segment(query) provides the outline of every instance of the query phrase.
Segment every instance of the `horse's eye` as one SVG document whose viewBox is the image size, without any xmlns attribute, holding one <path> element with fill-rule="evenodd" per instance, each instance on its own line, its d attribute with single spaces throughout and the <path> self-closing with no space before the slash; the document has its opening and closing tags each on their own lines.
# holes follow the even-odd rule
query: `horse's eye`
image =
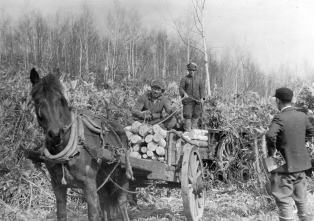
<svg viewBox="0 0 314 221">
<path fill-rule="evenodd" d="M 42 113 L 42 105 L 39 105 L 37 109 L 37 117 L 39 121 L 43 122 L 44 120 L 44 115 Z"/>
<path fill-rule="evenodd" d="M 37 111 L 37 117 L 39 121 L 43 121 L 43 117 L 40 111 Z"/>
</svg>

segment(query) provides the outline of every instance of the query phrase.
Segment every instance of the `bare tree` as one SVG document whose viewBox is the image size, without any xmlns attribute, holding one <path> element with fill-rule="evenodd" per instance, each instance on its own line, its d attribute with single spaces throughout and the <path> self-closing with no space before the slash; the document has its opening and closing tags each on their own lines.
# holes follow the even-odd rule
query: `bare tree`
<svg viewBox="0 0 314 221">
<path fill-rule="evenodd" d="M 202 39 L 203 44 L 203 48 L 205 67 L 206 84 L 207 95 L 210 96 L 211 96 L 210 82 L 209 65 L 207 49 L 206 37 L 205 32 L 205 4 L 206 0 L 192 0 L 192 2 L 194 9 L 194 14 L 193 19 L 194 17 L 194 22 L 197 32 L 198 32 Z"/>
</svg>

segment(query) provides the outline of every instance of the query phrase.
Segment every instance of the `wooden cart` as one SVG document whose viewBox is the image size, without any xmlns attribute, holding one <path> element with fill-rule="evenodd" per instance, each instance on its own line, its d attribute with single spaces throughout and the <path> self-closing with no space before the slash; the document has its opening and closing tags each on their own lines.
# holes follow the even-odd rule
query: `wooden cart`
<svg viewBox="0 0 314 221">
<path fill-rule="evenodd" d="M 167 135 L 167 144 L 166 149 L 165 162 L 143 159 L 139 159 L 130 157 L 130 161 L 133 168 L 134 176 L 136 180 L 136 184 L 140 185 L 145 183 L 145 181 L 152 180 L 159 180 L 166 181 L 168 186 L 181 186 L 184 211 L 188 221 L 196 221 L 200 220 L 203 214 L 205 201 L 204 174 L 202 159 L 198 146 L 186 140 L 176 131 L 169 131 Z"/>
<path fill-rule="evenodd" d="M 133 168 L 134 176 L 136 180 L 136 187 L 146 186 L 149 182 L 154 180 L 166 182 L 166 186 L 171 187 L 181 187 L 184 210 L 187 220 L 192 221 L 200 220 L 204 212 L 205 194 L 205 185 L 204 180 L 205 176 L 204 171 L 209 169 L 204 167 L 204 163 L 214 158 L 218 159 L 219 163 L 223 164 L 228 163 L 230 159 L 234 157 L 234 147 L 230 144 L 228 136 L 221 130 L 209 129 L 207 134 L 208 138 L 207 144 L 202 146 L 192 140 L 188 140 L 180 133 L 174 130 L 168 131 L 167 134 L 167 140 L 165 162 L 156 161 L 151 159 L 141 159 L 130 157 L 130 162 Z M 122 165 L 125 158 L 121 157 Z"/>
</svg>

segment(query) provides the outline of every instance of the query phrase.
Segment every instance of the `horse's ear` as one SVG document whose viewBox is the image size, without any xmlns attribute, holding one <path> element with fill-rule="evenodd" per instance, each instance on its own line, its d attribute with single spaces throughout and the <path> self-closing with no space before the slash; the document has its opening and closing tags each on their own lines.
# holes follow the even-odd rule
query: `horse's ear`
<svg viewBox="0 0 314 221">
<path fill-rule="evenodd" d="M 33 85 L 39 82 L 40 80 L 40 78 L 38 72 L 34 69 L 36 68 L 32 68 L 30 72 L 30 80 Z"/>
</svg>

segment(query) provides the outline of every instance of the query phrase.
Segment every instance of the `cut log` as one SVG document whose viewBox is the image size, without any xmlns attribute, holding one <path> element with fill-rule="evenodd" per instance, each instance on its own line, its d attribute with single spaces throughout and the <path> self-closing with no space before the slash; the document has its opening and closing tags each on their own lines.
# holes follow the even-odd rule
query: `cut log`
<svg viewBox="0 0 314 221">
<path fill-rule="evenodd" d="M 208 136 L 204 136 L 198 135 L 199 136 L 195 136 L 191 139 L 195 140 L 204 141 L 208 141 Z"/>
<path fill-rule="evenodd" d="M 154 155 L 153 151 L 147 150 L 147 153 L 146 153 L 149 158 L 152 158 Z"/>
<path fill-rule="evenodd" d="M 141 155 L 137 152 L 133 152 L 135 151 L 131 152 L 130 152 L 129 156 L 135 158 L 140 159 L 141 157 Z"/>
<path fill-rule="evenodd" d="M 165 154 L 165 148 L 160 146 L 157 146 L 156 149 L 156 151 L 155 151 L 158 156 L 164 156 Z"/>
<path fill-rule="evenodd" d="M 192 129 L 191 132 L 192 133 L 196 136 L 207 136 L 208 135 L 208 131 L 207 130 L 199 129 Z"/>
<path fill-rule="evenodd" d="M 164 162 L 165 160 L 165 158 L 163 157 L 158 157 L 158 159 L 157 157 L 158 161 Z"/>
<path fill-rule="evenodd" d="M 165 148 L 167 143 L 166 143 L 165 139 L 161 138 L 158 143 L 158 145 Z"/>
<path fill-rule="evenodd" d="M 146 134 L 145 141 L 147 144 L 151 142 L 152 142 L 153 138 L 153 135 L 152 134 L 148 134 L 147 136 Z"/>
<path fill-rule="evenodd" d="M 139 130 L 139 127 L 143 124 L 137 121 L 136 121 L 132 123 L 131 128 L 131 132 L 136 133 L 134 134 L 138 134 Z"/>
<path fill-rule="evenodd" d="M 147 159 L 148 158 L 147 154 L 143 154 L 142 157 L 143 159 Z"/>
<path fill-rule="evenodd" d="M 156 150 L 157 144 L 153 142 L 151 142 L 147 144 L 147 147 L 148 151 L 152 151 L 152 152 Z"/>
<path fill-rule="evenodd" d="M 153 126 L 153 130 L 154 134 L 158 134 L 162 136 L 160 137 L 166 138 L 167 136 L 167 130 L 162 129 L 158 124 L 156 124 Z"/>
<path fill-rule="evenodd" d="M 126 137 L 127 135 L 128 140 L 130 140 L 130 136 L 131 137 L 133 133 L 127 130 L 125 131 L 126 133 Z"/>
<path fill-rule="evenodd" d="M 194 129 L 190 131 L 187 135 L 187 136 L 193 140 L 197 140 L 208 141 L 208 131 L 206 130 L 196 129 Z"/>
<path fill-rule="evenodd" d="M 163 139 L 161 135 L 157 133 L 158 134 L 154 134 L 153 137 L 153 141 L 157 143 L 159 143 L 160 139 Z"/>
<path fill-rule="evenodd" d="M 143 141 L 141 137 L 139 135 L 133 134 L 132 134 L 130 138 L 129 138 L 131 143 L 133 144 L 137 144 L 142 142 Z"/>
<path fill-rule="evenodd" d="M 199 147 L 208 147 L 208 141 L 196 140 L 191 140 L 192 143 Z"/>
<path fill-rule="evenodd" d="M 140 136 L 144 137 L 152 131 L 152 130 L 151 126 L 150 126 L 146 124 L 141 124 L 143 125 L 139 126 L 139 132 L 138 132 Z"/>
<path fill-rule="evenodd" d="M 147 147 L 146 146 L 142 146 L 140 149 L 141 153 L 146 153 L 147 151 Z"/>
<path fill-rule="evenodd" d="M 131 131 L 132 127 L 131 125 L 127 126 L 123 129 L 126 131 Z"/>
<path fill-rule="evenodd" d="M 139 152 L 140 148 L 140 145 L 138 144 L 136 144 L 132 147 L 133 151 L 138 152 Z"/>
</svg>

